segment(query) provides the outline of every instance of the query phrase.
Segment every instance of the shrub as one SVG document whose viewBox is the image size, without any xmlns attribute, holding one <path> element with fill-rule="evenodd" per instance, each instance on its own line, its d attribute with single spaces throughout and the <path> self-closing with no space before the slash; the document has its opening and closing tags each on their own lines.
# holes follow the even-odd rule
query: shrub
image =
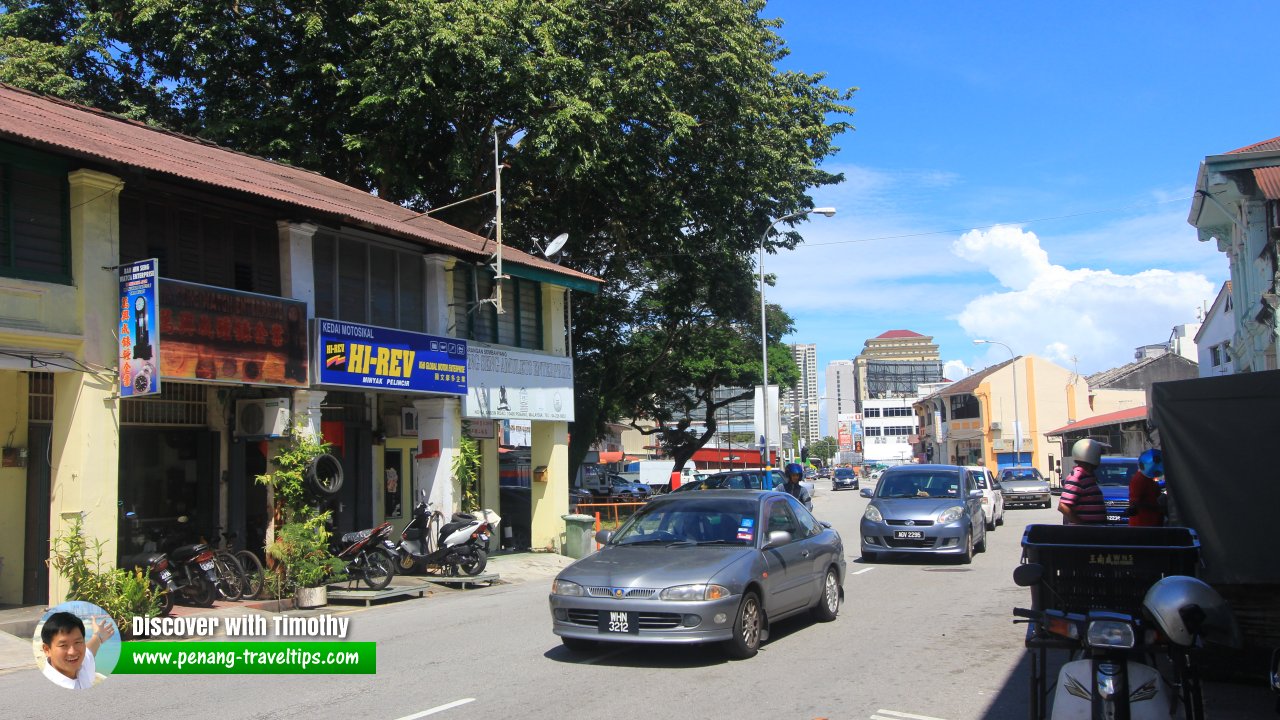
<svg viewBox="0 0 1280 720">
<path fill-rule="evenodd" d="M 123 635 L 130 633 L 132 620 L 135 616 L 152 617 L 159 615 L 162 604 L 162 591 L 154 586 L 143 570 L 104 567 L 102 541 L 84 536 L 82 518 L 76 516 L 67 533 L 54 539 L 48 565 L 69 583 L 68 600 L 84 601 L 99 606 L 111 616 Z"/>
</svg>

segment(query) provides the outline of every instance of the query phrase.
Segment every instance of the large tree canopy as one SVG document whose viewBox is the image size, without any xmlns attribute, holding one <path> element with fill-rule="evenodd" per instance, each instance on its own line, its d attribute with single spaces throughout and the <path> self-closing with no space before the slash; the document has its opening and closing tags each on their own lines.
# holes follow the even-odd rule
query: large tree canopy
<svg viewBox="0 0 1280 720">
<path fill-rule="evenodd" d="M 493 135 L 503 157 L 504 237 L 523 247 L 563 231 L 571 236 L 561 262 L 606 281 L 598 296 L 576 296 L 573 304 L 577 394 L 572 456 L 579 457 L 609 422 L 654 405 L 653 396 L 715 380 L 743 384 L 759 381 L 759 342 L 752 348 L 753 253 L 771 219 L 807 207 L 810 189 L 841 180 L 818 167 L 845 129 L 852 91 L 826 87 L 821 75 L 779 70 L 787 51 L 759 0 L 341 0 L 244 3 L 221 0 L 0 1 L 0 79 L 161 123 L 239 150 L 312 169 L 420 210 L 440 207 L 493 188 Z M 437 214 L 441 219 L 482 234 L 492 231 L 492 204 L 472 201 Z M 794 247 L 800 236 L 787 231 L 768 237 L 768 250 Z"/>
</svg>

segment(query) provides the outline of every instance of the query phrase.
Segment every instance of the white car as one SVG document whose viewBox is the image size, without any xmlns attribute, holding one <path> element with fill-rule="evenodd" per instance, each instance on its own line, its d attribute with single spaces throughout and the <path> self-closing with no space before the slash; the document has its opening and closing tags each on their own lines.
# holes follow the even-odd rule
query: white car
<svg viewBox="0 0 1280 720">
<path fill-rule="evenodd" d="M 998 482 L 992 473 L 985 466 L 966 466 L 977 486 L 983 492 L 982 505 L 986 518 L 986 529 L 990 531 L 995 529 L 997 525 L 1003 525 L 1005 505 L 1003 493 Z"/>
</svg>

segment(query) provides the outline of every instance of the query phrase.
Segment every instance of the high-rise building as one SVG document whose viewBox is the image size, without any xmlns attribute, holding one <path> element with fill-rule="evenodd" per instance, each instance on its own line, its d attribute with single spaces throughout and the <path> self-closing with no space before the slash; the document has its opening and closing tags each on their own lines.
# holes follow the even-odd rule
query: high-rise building
<svg viewBox="0 0 1280 720">
<path fill-rule="evenodd" d="M 864 401 L 872 399 L 908 398 L 916 396 L 920 384 L 939 382 L 943 377 L 938 345 L 933 342 L 933 338 L 907 330 L 891 330 L 864 342 L 863 352 L 853 359 L 858 412 L 862 412 Z"/>
<path fill-rule="evenodd" d="M 800 376 L 795 386 L 788 390 L 784 406 L 784 417 L 788 418 L 791 427 L 797 438 L 805 445 L 813 444 L 820 439 L 819 405 L 816 344 L 791 344 L 793 357 L 800 372 Z"/>
<path fill-rule="evenodd" d="M 857 407 L 855 363 L 851 360 L 838 360 L 829 363 L 826 367 L 825 375 L 826 415 L 826 435 L 833 437 L 837 436 L 838 419 L 840 415 L 857 413 Z"/>
</svg>

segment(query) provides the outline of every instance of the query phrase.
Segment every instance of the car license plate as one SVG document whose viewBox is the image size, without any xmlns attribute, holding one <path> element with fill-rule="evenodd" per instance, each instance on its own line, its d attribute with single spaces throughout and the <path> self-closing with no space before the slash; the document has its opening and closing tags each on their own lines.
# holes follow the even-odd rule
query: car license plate
<svg viewBox="0 0 1280 720">
<path fill-rule="evenodd" d="M 897 531 L 894 531 L 894 535 L 895 539 L 923 539 L 924 536 L 923 531 L 915 530 L 901 530 Z"/>
<path fill-rule="evenodd" d="M 599 631 L 603 633 L 620 634 L 638 634 L 638 625 L 635 621 L 634 614 L 629 612 L 609 611 L 602 611 L 599 615 Z"/>
<path fill-rule="evenodd" d="M 166 583 L 171 580 L 172 576 L 171 571 L 165 570 L 160 572 L 160 579 Z"/>
<path fill-rule="evenodd" d="M 214 568 L 214 561 L 207 561 L 199 563 L 199 567 L 203 570 L 210 570 Z"/>
</svg>

